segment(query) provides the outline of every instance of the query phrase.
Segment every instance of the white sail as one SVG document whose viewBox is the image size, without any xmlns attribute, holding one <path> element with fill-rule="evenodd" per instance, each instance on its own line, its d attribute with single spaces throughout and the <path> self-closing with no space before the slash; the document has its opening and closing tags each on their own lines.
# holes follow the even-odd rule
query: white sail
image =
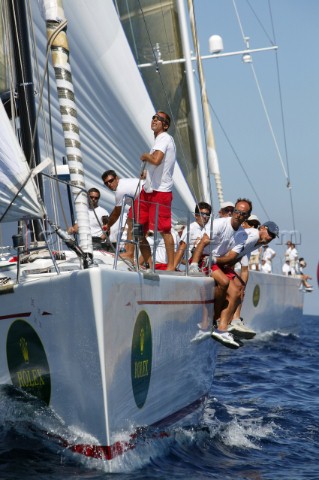
<svg viewBox="0 0 319 480">
<path fill-rule="evenodd" d="M 69 21 L 67 30 L 71 54 L 70 58 L 81 131 L 81 143 L 87 188 L 94 186 L 101 190 L 103 205 L 113 208 L 114 196 L 104 188 L 101 179 L 101 175 L 107 168 L 114 168 L 121 177 L 138 177 L 141 168 L 140 155 L 149 149 L 153 142 L 153 135 L 150 127 L 151 117 L 154 113 L 154 108 L 133 57 L 112 1 L 97 0 L 90 2 L 83 0 L 68 0 L 64 5 L 65 14 Z M 179 208 L 186 205 L 188 209 L 194 209 L 194 199 L 178 166 L 174 174 L 175 189 L 174 202 Z M 46 41 L 45 24 L 39 13 L 37 1 L 32 3 L 37 36 L 43 46 Z M 53 125 L 58 159 L 65 155 L 60 125 L 56 121 Z M 53 115 L 56 119 L 59 115 L 57 100 L 51 91 Z M 40 61 L 43 65 L 45 49 L 38 52 Z"/>
<path fill-rule="evenodd" d="M 18 142 L 2 103 L 0 100 L 0 189 L 1 193 L 0 202 L 0 222 L 9 222 L 23 219 L 38 218 L 42 218 L 45 212 L 39 193 L 38 189 L 33 179 L 33 177 L 22 150 Z"/>
</svg>

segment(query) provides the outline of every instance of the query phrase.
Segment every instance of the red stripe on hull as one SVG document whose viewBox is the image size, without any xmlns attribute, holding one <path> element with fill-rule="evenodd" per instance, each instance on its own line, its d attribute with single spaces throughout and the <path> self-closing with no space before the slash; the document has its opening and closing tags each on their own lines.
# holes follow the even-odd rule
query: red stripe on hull
<svg viewBox="0 0 319 480">
<path fill-rule="evenodd" d="M 188 305 L 186 304 L 193 305 L 197 305 L 212 304 L 214 303 L 214 299 L 209 299 L 211 300 L 192 300 L 186 301 L 188 300 L 176 301 L 150 301 L 146 300 L 144 301 L 142 300 L 137 302 L 138 305 Z"/>
<path fill-rule="evenodd" d="M 20 313 L 12 314 L 8 315 L 0 316 L 0 320 L 12 319 L 13 318 L 29 317 L 31 316 L 31 312 L 27 312 L 25 313 Z"/>
</svg>

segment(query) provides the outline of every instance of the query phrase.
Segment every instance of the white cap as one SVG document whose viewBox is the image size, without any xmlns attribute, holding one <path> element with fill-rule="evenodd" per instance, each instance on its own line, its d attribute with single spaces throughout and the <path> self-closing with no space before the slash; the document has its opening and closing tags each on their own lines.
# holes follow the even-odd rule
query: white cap
<svg viewBox="0 0 319 480">
<path fill-rule="evenodd" d="M 228 207 L 233 207 L 234 209 L 235 205 L 232 202 L 228 201 L 224 202 L 223 201 L 220 205 L 220 209 L 224 209 Z"/>
<path fill-rule="evenodd" d="M 257 222 L 261 223 L 256 215 L 252 214 L 247 220 L 248 221 L 259 221 Z"/>
</svg>

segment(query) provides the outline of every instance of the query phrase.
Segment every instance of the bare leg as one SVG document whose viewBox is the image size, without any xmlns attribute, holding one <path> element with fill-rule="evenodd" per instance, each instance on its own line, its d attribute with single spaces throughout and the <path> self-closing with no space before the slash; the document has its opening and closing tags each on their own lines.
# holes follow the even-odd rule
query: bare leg
<svg viewBox="0 0 319 480">
<path fill-rule="evenodd" d="M 239 305 L 242 293 L 242 285 L 236 277 L 230 283 L 227 292 L 227 301 L 228 303 L 226 307 L 222 310 L 220 320 L 219 329 L 225 331 L 226 331 L 232 319 L 238 305 Z"/>
<path fill-rule="evenodd" d="M 150 246 L 145 236 L 140 240 L 139 244 L 140 250 L 145 262 L 152 266 L 152 258 Z"/>
<path fill-rule="evenodd" d="M 221 317 L 221 312 L 224 307 L 227 291 L 230 281 L 228 277 L 220 270 L 216 270 L 211 273 L 212 278 L 214 279 L 216 283 L 214 299 L 214 320 L 216 321 Z"/>
<path fill-rule="evenodd" d="M 174 241 L 173 237 L 171 233 L 164 233 L 160 232 L 164 240 L 166 250 L 167 258 L 167 271 L 173 271 L 175 270 L 174 263 L 174 249 L 175 251 L 174 245 Z"/>
<path fill-rule="evenodd" d="M 133 262 L 134 260 L 134 244 L 132 243 L 127 243 L 126 242 L 125 247 L 126 252 L 122 254 L 121 255 L 122 258 L 127 258 Z M 133 236 L 132 235 L 132 219 L 128 218 L 127 219 L 128 230 L 127 233 L 127 240 L 132 241 Z"/>
</svg>

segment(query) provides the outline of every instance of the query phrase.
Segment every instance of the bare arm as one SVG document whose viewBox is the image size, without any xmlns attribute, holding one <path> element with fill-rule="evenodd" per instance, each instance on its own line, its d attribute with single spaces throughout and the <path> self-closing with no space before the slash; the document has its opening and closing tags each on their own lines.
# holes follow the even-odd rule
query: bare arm
<svg viewBox="0 0 319 480">
<path fill-rule="evenodd" d="M 160 165 L 164 157 L 164 153 L 159 150 L 156 150 L 152 153 L 143 153 L 140 158 L 141 160 L 142 161 L 147 162 L 151 164 L 156 166 Z"/>
<path fill-rule="evenodd" d="M 107 225 L 107 230 L 109 230 L 110 229 L 112 225 L 114 225 L 120 216 L 122 208 L 121 206 L 115 206 L 109 217 L 109 219 Z"/>
</svg>

